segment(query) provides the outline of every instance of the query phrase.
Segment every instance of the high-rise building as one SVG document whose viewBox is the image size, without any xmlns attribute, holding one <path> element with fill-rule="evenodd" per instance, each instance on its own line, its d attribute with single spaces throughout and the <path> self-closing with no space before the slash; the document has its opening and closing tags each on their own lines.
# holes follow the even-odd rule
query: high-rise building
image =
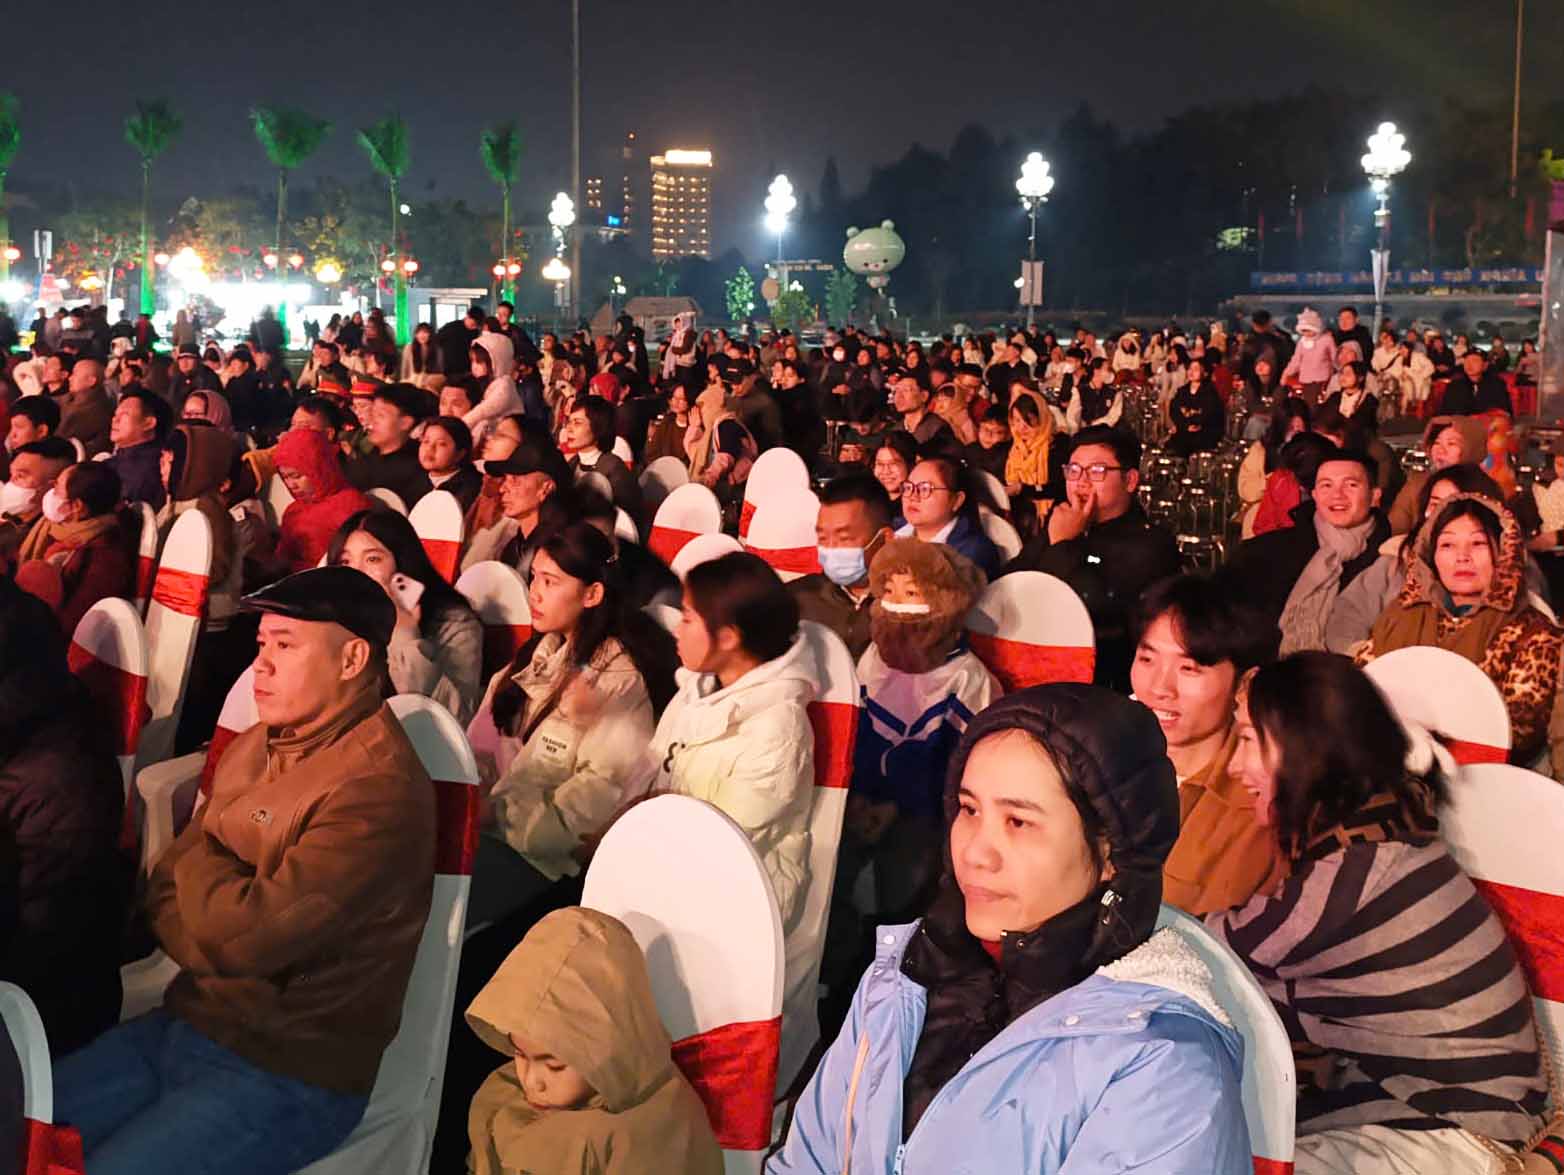
<svg viewBox="0 0 1564 1175">
<path fill-rule="evenodd" d="M 622 150 L 622 167 L 620 180 L 621 198 L 619 213 L 622 228 L 628 233 L 632 233 L 637 227 L 635 213 L 636 208 L 635 187 L 637 176 L 635 165 L 636 143 L 636 133 L 630 130 L 627 134 Z"/>
<path fill-rule="evenodd" d="M 670 259 L 688 256 L 710 257 L 710 195 L 713 158 L 711 150 L 677 148 L 651 157 L 651 253 L 654 259 Z"/>
<path fill-rule="evenodd" d="M 602 177 L 590 177 L 585 180 L 585 205 L 587 210 L 598 213 L 603 212 L 603 186 L 604 182 Z"/>
</svg>

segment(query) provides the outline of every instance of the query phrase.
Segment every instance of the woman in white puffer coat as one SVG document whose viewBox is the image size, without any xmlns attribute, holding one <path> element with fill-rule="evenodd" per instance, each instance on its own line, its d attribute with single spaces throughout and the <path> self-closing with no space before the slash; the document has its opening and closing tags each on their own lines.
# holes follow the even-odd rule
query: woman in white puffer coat
<svg viewBox="0 0 1564 1175">
<path fill-rule="evenodd" d="M 808 882 L 809 820 L 813 797 L 813 732 L 806 708 L 817 692 L 815 660 L 798 633 L 798 606 L 771 568 L 752 553 L 734 553 L 693 567 L 686 574 L 683 615 L 676 635 L 680 659 L 679 689 L 662 716 L 651 744 L 658 774 L 652 790 L 677 792 L 710 802 L 731 817 L 748 834 L 772 881 L 785 934 L 796 924 Z"/>
</svg>

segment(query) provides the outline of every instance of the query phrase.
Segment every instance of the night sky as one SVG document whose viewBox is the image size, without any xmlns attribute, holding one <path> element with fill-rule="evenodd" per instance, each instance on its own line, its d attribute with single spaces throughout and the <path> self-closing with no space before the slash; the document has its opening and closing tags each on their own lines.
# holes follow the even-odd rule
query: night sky
<svg viewBox="0 0 1564 1175">
<path fill-rule="evenodd" d="M 1367 92 L 1446 95 L 1476 102 L 1509 101 L 1514 9 L 1510 0 L 1337 0 L 1168 3 L 1164 0 L 982 6 L 920 0 L 855 5 L 819 0 L 724 5 L 686 0 L 583 0 L 584 175 L 618 175 L 618 150 L 627 129 L 637 129 L 645 155 L 669 146 L 709 146 L 715 151 L 714 246 L 764 255 L 760 205 L 771 173 L 784 169 L 800 189 L 815 190 L 826 156 L 836 154 L 849 193 L 860 185 L 872 164 L 894 160 L 915 140 L 941 152 L 970 121 L 1022 136 L 1050 126 L 1082 100 L 1129 129 L 1146 129 L 1192 104 L 1282 94 L 1313 82 Z M 126 195 L 136 191 L 137 167 L 120 127 L 135 98 L 168 96 L 185 116 L 185 134 L 154 172 L 159 198 L 212 195 L 246 182 L 269 192 L 273 176 L 244 116 L 256 101 L 300 106 L 335 122 L 334 133 L 298 180 L 329 172 L 348 179 L 369 173 L 353 131 L 395 109 L 410 125 L 412 166 L 405 190 L 410 199 L 450 195 L 499 202 L 476 154 L 479 129 L 509 116 L 519 117 L 525 145 L 520 203 L 538 209 L 569 180 L 569 0 L 444 4 L 398 0 L 331 6 L 312 1 L 77 0 L 59 20 L 39 19 L 12 44 L 1 83 L 23 101 L 24 141 L 8 184 L 13 194 L 70 182 L 84 192 L 109 188 L 121 174 Z M 1564 43 L 1564 4 L 1528 3 L 1526 102 L 1564 97 L 1564 72 L 1545 67 L 1548 47 Z"/>
</svg>

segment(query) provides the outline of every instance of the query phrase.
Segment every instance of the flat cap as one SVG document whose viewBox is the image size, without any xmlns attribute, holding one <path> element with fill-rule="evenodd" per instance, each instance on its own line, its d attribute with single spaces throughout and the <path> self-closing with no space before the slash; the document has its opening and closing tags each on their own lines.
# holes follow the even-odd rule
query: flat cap
<svg viewBox="0 0 1564 1175">
<path fill-rule="evenodd" d="M 484 471 L 488 476 L 520 475 L 542 473 L 550 477 L 557 487 L 565 488 L 571 485 L 571 475 L 568 466 L 563 457 L 552 444 L 532 437 L 523 439 L 509 457 L 502 460 L 485 460 Z"/>
<path fill-rule="evenodd" d="M 346 566 L 330 565 L 297 572 L 241 599 L 241 607 L 247 611 L 274 614 L 304 621 L 336 623 L 380 648 L 388 647 L 396 625 L 396 607 L 381 586 L 362 572 Z"/>
</svg>

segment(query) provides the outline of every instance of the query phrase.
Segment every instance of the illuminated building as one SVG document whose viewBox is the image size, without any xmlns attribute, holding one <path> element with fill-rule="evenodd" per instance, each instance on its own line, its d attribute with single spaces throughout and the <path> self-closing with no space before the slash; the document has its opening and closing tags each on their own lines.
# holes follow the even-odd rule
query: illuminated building
<svg viewBox="0 0 1564 1175">
<path fill-rule="evenodd" d="M 585 180 L 585 205 L 587 210 L 601 213 L 603 209 L 603 179 L 599 177 L 590 177 Z"/>
<path fill-rule="evenodd" d="M 635 195 L 635 173 L 636 134 L 633 130 L 627 134 L 622 150 L 621 191 L 621 206 L 619 210 L 621 225 L 627 233 L 633 232 L 636 226 L 635 213 L 636 202 Z"/>
<path fill-rule="evenodd" d="M 651 157 L 651 256 L 659 260 L 691 256 L 710 259 L 710 195 L 713 158 L 711 150 L 676 148 Z"/>
</svg>

